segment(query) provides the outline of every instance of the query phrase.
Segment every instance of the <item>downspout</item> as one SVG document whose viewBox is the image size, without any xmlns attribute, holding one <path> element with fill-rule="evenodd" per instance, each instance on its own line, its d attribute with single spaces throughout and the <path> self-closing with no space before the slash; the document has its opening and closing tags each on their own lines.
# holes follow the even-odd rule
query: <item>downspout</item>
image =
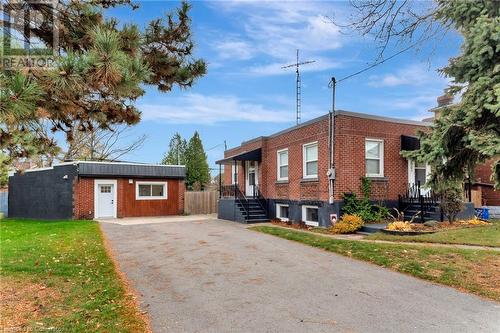
<svg viewBox="0 0 500 333">
<path fill-rule="evenodd" d="M 329 115 L 329 148 L 330 152 L 329 157 L 329 165 L 330 167 L 327 174 L 329 181 L 329 203 L 332 204 L 334 203 L 334 193 L 335 171 L 335 106 L 336 80 L 333 76 L 330 83 L 332 90 L 332 108 Z"/>
</svg>

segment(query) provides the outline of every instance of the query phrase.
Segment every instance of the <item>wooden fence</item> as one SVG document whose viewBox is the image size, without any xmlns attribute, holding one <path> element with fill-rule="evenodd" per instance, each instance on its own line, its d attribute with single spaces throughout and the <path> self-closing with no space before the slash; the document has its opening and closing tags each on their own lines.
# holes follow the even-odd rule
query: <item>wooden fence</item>
<svg viewBox="0 0 500 333">
<path fill-rule="evenodd" d="M 184 209 L 185 213 L 190 214 L 210 214 L 217 213 L 217 209 L 218 191 L 186 191 L 185 194 Z"/>
</svg>

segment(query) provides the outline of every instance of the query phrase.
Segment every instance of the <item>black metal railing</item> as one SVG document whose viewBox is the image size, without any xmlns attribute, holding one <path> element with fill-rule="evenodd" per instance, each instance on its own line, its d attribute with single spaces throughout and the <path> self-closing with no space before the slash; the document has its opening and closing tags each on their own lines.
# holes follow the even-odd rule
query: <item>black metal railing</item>
<svg viewBox="0 0 500 333">
<path fill-rule="evenodd" d="M 224 185 L 220 186 L 220 197 L 223 198 L 234 198 L 236 194 L 236 190 L 237 190 L 238 186 L 237 184 L 233 184 L 231 185 Z"/>
<path fill-rule="evenodd" d="M 267 204 L 266 200 L 262 194 L 258 185 L 253 185 L 254 189 L 254 198 L 256 199 L 260 206 L 266 214 L 267 216 Z"/>
<path fill-rule="evenodd" d="M 410 206 L 414 206 L 418 207 L 421 223 L 425 222 L 424 218 L 426 214 L 439 205 L 440 201 L 440 197 L 431 189 L 423 189 L 420 182 L 415 183 L 417 184 L 409 184 L 405 193 L 405 194 L 398 196 L 399 202 L 399 207 L 400 211 L 406 211 Z"/>
</svg>

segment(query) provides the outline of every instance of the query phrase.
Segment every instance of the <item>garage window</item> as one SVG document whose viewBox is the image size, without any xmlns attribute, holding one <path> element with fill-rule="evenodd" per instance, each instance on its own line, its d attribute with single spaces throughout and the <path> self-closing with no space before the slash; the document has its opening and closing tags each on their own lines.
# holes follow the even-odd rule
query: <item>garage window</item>
<svg viewBox="0 0 500 333">
<path fill-rule="evenodd" d="M 167 199 L 167 182 L 136 182 L 136 200 L 150 200 Z"/>
</svg>

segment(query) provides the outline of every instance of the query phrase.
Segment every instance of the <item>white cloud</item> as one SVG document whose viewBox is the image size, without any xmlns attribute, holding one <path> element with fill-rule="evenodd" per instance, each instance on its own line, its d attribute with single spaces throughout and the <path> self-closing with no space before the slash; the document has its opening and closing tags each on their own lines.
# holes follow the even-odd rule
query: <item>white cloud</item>
<svg viewBox="0 0 500 333">
<path fill-rule="evenodd" d="M 408 116 L 404 118 L 415 120 L 420 120 L 431 117 L 434 114 L 429 110 L 437 106 L 436 98 L 442 93 L 442 89 L 431 89 L 417 92 L 416 94 L 410 94 L 395 96 L 390 96 L 383 99 L 373 99 L 371 103 L 376 109 L 381 110 L 390 114 L 396 113 L 400 116 L 402 113 Z"/>
<path fill-rule="evenodd" d="M 214 10 L 222 11 L 233 18 L 241 21 L 242 32 L 238 35 L 234 35 L 228 40 L 223 39 L 214 43 L 213 48 L 217 51 L 220 58 L 228 59 L 247 60 L 263 55 L 269 57 L 271 63 L 276 62 L 278 68 L 290 61 L 295 61 L 295 50 L 299 49 L 308 57 L 318 59 L 322 52 L 335 50 L 341 47 L 341 34 L 338 27 L 333 24 L 324 16 L 332 13 L 333 4 L 329 2 L 308 2 L 286 1 L 282 2 L 272 1 L 268 2 L 256 1 L 223 1 L 212 3 Z M 278 74 L 270 68 L 269 65 L 255 65 L 247 70 L 251 73 L 267 74 L 262 70 L 271 69 L 270 75 Z M 331 62 L 325 65 L 317 65 L 317 68 L 331 68 Z"/>
<path fill-rule="evenodd" d="M 444 85 L 447 83 L 447 79 L 441 76 L 434 70 L 428 68 L 422 64 L 415 64 L 401 69 L 393 73 L 382 75 L 373 75 L 369 77 L 368 85 L 378 88 L 384 87 L 409 86 L 416 86 L 437 85 L 435 84 Z"/>
<path fill-rule="evenodd" d="M 231 59 L 246 60 L 251 59 L 255 55 L 255 51 L 251 45 L 247 42 L 242 40 L 230 39 L 218 41 L 214 44 L 214 49 L 218 52 L 220 59 Z"/>
<path fill-rule="evenodd" d="M 142 104 L 137 106 L 141 112 L 143 120 L 151 120 L 169 122 L 167 123 L 211 124 L 235 121 L 279 123 L 288 123 L 292 121 L 293 114 L 289 108 L 285 107 L 278 109 L 270 109 L 260 104 L 245 102 L 234 96 L 209 96 L 198 94 L 185 94 L 185 95 L 168 99 L 169 104 Z"/>
</svg>

